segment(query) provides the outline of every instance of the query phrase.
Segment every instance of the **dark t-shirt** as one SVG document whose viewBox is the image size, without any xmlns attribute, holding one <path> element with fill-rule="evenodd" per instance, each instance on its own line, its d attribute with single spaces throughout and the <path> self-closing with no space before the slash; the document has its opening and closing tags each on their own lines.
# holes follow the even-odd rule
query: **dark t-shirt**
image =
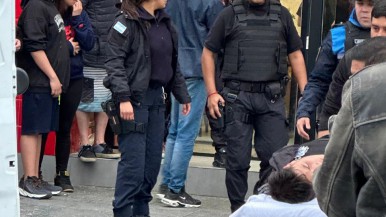
<svg viewBox="0 0 386 217">
<path fill-rule="evenodd" d="M 225 46 L 226 42 L 228 38 L 231 34 L 233 30 L 234 22 L 235 18 L 235 14 L 232 6 L 228 6 L 220 13 L 212 27 L 205 42 L 205 47 L 215 53 L 219 53 Z M 288 10 L 285 7 L 281 6 L 281 16 L 280 18 L 283 24 L 285 37 L 287 40 L 287 53 L 289 54 L 302 48 L 302 42 L 298 34 L 293 22 L 292 17 Z M 268 4 L 262 5 L 256 5 L 250 4 L 249 11 L 258 15 L 264 15 L 268 8 Z"/>
</svg>

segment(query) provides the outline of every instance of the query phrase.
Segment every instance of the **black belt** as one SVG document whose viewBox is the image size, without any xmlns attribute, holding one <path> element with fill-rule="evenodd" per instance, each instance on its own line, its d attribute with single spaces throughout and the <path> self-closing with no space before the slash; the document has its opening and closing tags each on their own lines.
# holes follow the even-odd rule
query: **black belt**
<svg viewBox="0 0 386 217">
<path fill-rule="evenodd" d="M 229 81 L 225 81 L 224 83 L 224 86 L 231 89 L 232 90 L 249 92 L 258 93 L 263 93 L 265 92 L 266 84 L 268 83 L 262 82 L 244 82 L 233 80 Z"/>
</svg>

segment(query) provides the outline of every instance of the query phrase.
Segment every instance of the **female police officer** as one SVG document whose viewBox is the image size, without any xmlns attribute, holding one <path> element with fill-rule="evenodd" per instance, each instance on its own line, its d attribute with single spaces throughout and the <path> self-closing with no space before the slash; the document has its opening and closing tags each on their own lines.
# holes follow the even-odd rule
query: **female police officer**
<svg viewBox="0 0 386 217">
<path fill-rule="evenodd" d="M 181 111 L 185 116 L 190 110 L 190 98 L 188 94 L 184 79 L 177 69 L 177 36 L 170 19 L 162 9 L 166 6 L 166 0 L 123 0 L 121 6 L 121 13 L 116 19 L 109 33 L 106 52 L 107 60 L 105 64 L 108 74 L 104 82 L 105 86 L 111 90 L 120 115 L 121 132 L 119 136 L 119 149 L 121 153 L 121 159 L 118 166 L 115 196 L 113 204 L 114 216 L 149 216 L 149 203 L 152 199 L 151 191 L 155 184 L 160 167 L 162 150 L 162 143 L 164 131 L 165 92 L 171 91 L 178 101 L 182 104 Z"/>
</svg>

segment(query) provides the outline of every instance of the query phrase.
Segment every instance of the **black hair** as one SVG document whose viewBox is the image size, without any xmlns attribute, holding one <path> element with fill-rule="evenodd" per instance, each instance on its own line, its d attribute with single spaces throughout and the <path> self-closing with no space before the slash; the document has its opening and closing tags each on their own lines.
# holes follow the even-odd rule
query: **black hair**
<svg viewBox="0 0 386 217">
<path fill-rule="evenodd" d="M 378 51 L 368 59 L 365 63 L 366 66 L 371 65 L 377 64 L 381 63 L 386 62 L 386 49 L 382 49 Z"/>
<path fill-rule="evenodd" d="M 372 12 L 371 17 L 373 18 L 386 17 L 386 1 L 382 0 L 375 0 L 374 3 Z"/>
<path fill-rule="evenodd" d="M 296 203 L 307 202 L 315 198 L 315 193 L 313 190 L 312 182 L 311 184 L 305 177 L 306 176 L 296 174 L 291 168 L 288 168 L 278 172 L 274 172 L 269 176 L 268 180 L 268 184 L 270 188 L 270 194 L 272 198 L 278 201 L 294 204 Z"/>
</svg>

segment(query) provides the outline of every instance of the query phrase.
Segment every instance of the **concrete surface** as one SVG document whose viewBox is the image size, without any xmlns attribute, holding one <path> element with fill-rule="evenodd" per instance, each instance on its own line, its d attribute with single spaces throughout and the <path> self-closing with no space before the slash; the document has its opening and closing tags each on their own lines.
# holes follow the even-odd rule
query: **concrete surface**
<svg viewBox="0 0 386 217">
<path fill-rule="evenodd" d="M 77 186 L 74 193 L 63 193 L 59 196 L 55 196 L 47 200 L 38 200 L 21 197 L 21 217 L 25 217 L 29 216 L 34 217 L 108 217 L 113 216 L 112 211 L 112 201 L 114 192 L 113 188 L 96 187 L 88 186 Z M 169 207 L 160 202 L 160 201 L 155 195 L 154 198 L 150 205 L 150 215 L 153 217 L 225 217 L 230 215 L 229 201 L 225 198 L 221 198 L 197 196 L 194 197 L 202 201 L 202 206 L 199 208 L 177 208 Z"/>
</svg>

